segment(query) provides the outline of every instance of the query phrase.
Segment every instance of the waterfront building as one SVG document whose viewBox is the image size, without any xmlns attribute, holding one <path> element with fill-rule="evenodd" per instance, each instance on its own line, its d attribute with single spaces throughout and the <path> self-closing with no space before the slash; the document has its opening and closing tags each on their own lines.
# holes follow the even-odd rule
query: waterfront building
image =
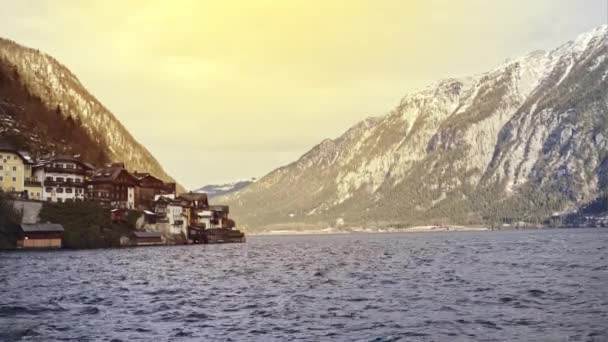
<svg viewBox="0 0 608 342">
<path fill-rule="evenodd" d="M 144 173 L 134 172 L 133 175 L 138 181 L 138 185 L 135 190 L 136 201 L 138 209 L 153 209 L 156 196 L 170 195 L 174 195 L 176 190 L 176 183 L 166 183 L 149 173 Z"/>
<path fill-rule="evenodd" d="M 132 246 L 141 246 L 160 245 L 164 244 L 161 233 L 157 232 L 146 232 L 136 231 L 131 234 L 130 241 Z"/>
<path fill-rule="evenodd" d="M 85 187 L 86 175 L 92 169 L 89 165 L 73 157 L 65 156 L 56 156 L 46 160 L 41 161 L 32 167 L 33 173 L 32 182 L 37 182 L 41 183 L 42 191 L 42 200 L 50 202 L 55 202 L 59 203 L 66 202 L 81 201 L 85 200 Z"/>
<path fill-rule="evenodd" d="M 155 203 L 154 209 L 159 223 L 167 223 L 170 227 L 170 232 L 173 234 L 181 234 L 179 233 L 187 234 L 188 221 L 184 209 L 179 201 L 172 198 L 164 197 L 160 196 Z"/>
<path fill-rule="evenodd" d="M 21 235 L 17 243 L 17 248 L 61 248 L 63 239 L 64 229 L 60 224 L 42 223 L 38 223 L 34 224 L 20 224 L 21 231 Z"/>
<path fill-rule="evenodd" d="M 41 196 L 41 189 L 40 184 L 36 184 L 31 182 L 33 160 L 29 153 L 18 150 L 7 144 L 0 144 L 0 190 L 11 193 L 23 197 L 29 196 L 31 194 Z"/>
<path fill-rule="evenodd" d="M 138 179 L 127 171 L 123 163 L 114 163 L 110 166 L 96 170 L 91 178 L 87 183 L 87 198 L 113 208 L 128 209 L 136 209 L 135 189 L 138 185 Z"/>
</svg>

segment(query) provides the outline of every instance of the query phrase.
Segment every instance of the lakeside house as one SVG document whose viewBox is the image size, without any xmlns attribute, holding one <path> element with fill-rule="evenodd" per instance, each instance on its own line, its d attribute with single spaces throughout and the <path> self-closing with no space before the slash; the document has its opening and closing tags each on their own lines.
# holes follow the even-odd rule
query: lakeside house
<svg viewBox="0 0 608 342">
<path fill-rule="evenodd" d="M 33 159 L 29 153 L 24 151 L 18 150 L 7 144 L 0 144 L 0 189 L 5 192 L 14 194 L 20 196 L 27 196 L 28 198 L 41 199 L 42 193 L 42 189 L 41 184 L 35 182 L 31 179 L 32 175 L 32 171 Z"/>
<path fill-rule="evenodd" d="M 142 173 L 135 171 L 132 175 L 137 179 L 138 183 L 135 195 L 137 206 L 138 209 L 149 208 L 153 208 L 156 196 L 175 194 L 176 190 L 176 183 L 166 183 L 149 173 Z"/>
<path fill-rule="evenodd" d="M 33 173 L 33 180 L 41 184 L 42 190 L 42 200 L 45 201 L 58 203 L 76 201 L 85 201 L 85 186 L 87 178 L 87 174 L 92 171 L 91 166 L 75 158 L 67 156 L 56 156 L 49 159 L 41 161 L 32 167 Z"/>
<path fill-rule="evenodd" d="M 207 194 L 201 193 L 187 193 L 181 194 L 175 198 L 168 198 L 162 197 L 158 198 L 155 204 L 155 214 L 159 219 L 158 223 L 168 224 L 172 233 L 182 233 L 188 242 L 197 243 L 244 242 L 244 234 L 235 229 L 235 222 L 228 217 L 229 211 L 229 207 L 224 205 L 209 205 Z"/>
<path fill-rule="evenodd" d="M 88 199 L 99 202 L 109 207 L 121 209 L 135 209 L 136 205 L 135 200 L 135 189 L 138 184 L 137 178 L 130 173 L 125 167 L 124 163 L 114 163 L 107 167 L 95 170 L 92 177 L 87 183 L 87 195 Z"/>
<path fill-rule="evenodd" d="M 188 224 L 188 217 L 186 213 L 186 209 L 182 206 L 180 202 L 174 198 L 160 196 L 155 202 L 154 211 L 158 218 L 158 223 L 167 223 L 170 227 L 170 232 L 173 234 L 184 234 L 186 237 Z"/>
<path fill-rule="evenodd" d="M 130 244 L 133 246 L 144 246 L 163 245 L 164 243 L 163 239 L 161 234 L 157 232 L 150 232 L 136 231 L 131 234 L 130 239 Z"/>
<path fill-rule="evenodd" d="M 20 224 L 21 235 L 17 242 L 17 248 L 61 248 L 63 239 L 64 229 L 61 225 L 49 223 L 38 223 L 34 224 Z"/>
</svg>

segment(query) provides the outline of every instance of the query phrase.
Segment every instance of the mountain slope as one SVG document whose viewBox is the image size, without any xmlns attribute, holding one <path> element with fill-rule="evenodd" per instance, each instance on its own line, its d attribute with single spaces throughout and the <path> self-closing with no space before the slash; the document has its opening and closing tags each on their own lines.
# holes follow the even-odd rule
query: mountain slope
<svg viewBox="0 0 608 342">
<path fill-rule="evenodd" d="M 255 182 L 255 178 L 251 180 L 244 180 L 228 183 L 217 185 L 214 184 L 206 185 L 198 189 L 194 190 L 194 192 L 199 193 L 205 193 L 211 198 L 217 197 L 225 195 L 241 190 Z"/>
<path fill-rule="evenodd" d="M 2 72 L 1 115 L 3 115 L 2 131 L 4 136 L 16 140 L 37 152 L 56 152 L 65 150 L 80 153 L 97 163 L 109 161 L 124 161 L 130 170 L 145 170 L 167 181 L 173 181 L 147 149 L 137 142 L 120 122 L 95 97 L 91 95 L 71 72 L 53 58 L 36 50 L 24 47 L 5 39 L 0 39 L 0 68 Z M 17 129 L 22 134 L 21 138 L 14 127 L 20 127 L 26 130 Z"/>
<path fill-rule="evenodd" d="M 398 107 L 385 116 L 363 120 L 337 139 L 325 140 L 292 164 L 279 168 L 243 190 L 220 199 L 232 205 L 235 217 L 249 229 L 260 229 L 275 224 L 313 224 L 324 228 L 340 218 L 348 225 L 392 225 L 509 222 L 513 220 L 541 221 L 553 212 L 567 210 L 592 200 L 606 191 L 608 182 L 608 61 L 607 56 L 608 26 L 601 26 L 550 52 L 536 51 L 518 59 L 507 62 L 486 73 L 465 79 L 447 79 L 404 97 Z"/>
</svg>

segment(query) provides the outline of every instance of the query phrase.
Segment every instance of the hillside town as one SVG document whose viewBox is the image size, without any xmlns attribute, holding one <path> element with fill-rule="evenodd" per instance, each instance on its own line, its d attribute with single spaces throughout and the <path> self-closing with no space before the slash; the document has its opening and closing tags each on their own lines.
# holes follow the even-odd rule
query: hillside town
<svg viewBox="0 0 608 342">
<path fill-rule="evenodd" d="M 133 233 L 121 238 L 120 245 L 129 246 L 239 242 L 245 242 L 244 234 L 236 229 L 234 221 L 229 218 L 229 207 L 222 205 L 210 205 L 206 193 L 177 193 L 175 183 L 165 182 L 151 174 L 143 171 L 130 172 L 122 162 L 115 162 L 98 168 L 76 156 L 54 155 L 36 159 L 29 152 L 13 148 L 7 144 L 0 144 L 0 191 L 16 203 L 21 203 L 22 210 L 29 207 L 28 203 L 56 204 L 82 202 L 93 202 L 105 209 L 113 222 L 126 221 L 129 214 L 134 213 L 138 217 Z M 24 218 L 21 225 L 22 234 L 16 246 L 20 248 L 60 248 L 63 228 L 55 222 L 39 222 L 38 218 Z"/>
</svg>

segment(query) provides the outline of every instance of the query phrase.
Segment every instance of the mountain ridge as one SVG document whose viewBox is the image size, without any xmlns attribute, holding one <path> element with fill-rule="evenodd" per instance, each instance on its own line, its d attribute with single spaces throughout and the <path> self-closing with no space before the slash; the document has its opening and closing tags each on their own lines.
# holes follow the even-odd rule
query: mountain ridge
<svg viewBox="0 0 608 342">
<path fill-rule="evenodd" d="M 369 224 L 416 224 L 429 222 L 475 224 L 522 219 L 540 222 L 552 211 L 572 210 L 605 191 L 608 143 L 602 130 L 608 120 L 608 95 L 606 91 L 608 26 L 602 25 L 550 51 L 535 51 L 501 64 L 489 71 L 471 77 L 445 79 L 403 97 L 398 106 L 386 115 L 363 120 L 337 138 L 324 140 L 297 160 L 270 173 L 251 186 L 220 199 L 232 205 L 237 219 L 254 229 L 277 224 L 315 224 L 325 228 L 338 218 L 352 225 Z M 573 183 L 561 184 L 567 176 L 573 179 Z"/>
<path fill-rule="evenodd" d="M 110 161 L 123 161 L 130 170 L 147 171 L 167 181 L 175 181 L 165 171 L 160 164 L 149 151 L 135 139 L 118 119 L 98 100 L 90 93 L 72 72 L 53 57 L 36 49 L 25 47 L 9 39 L 0 38 L 0 59 L 6 71 L 11 71 L 5 77 L 6 82 L 14 82 L 8 86 L 14 89 L 23 88 L 19 91 L 27 93 L 30 99 L 38 100 L 50 111 L 55 111 L 60 118 L 77 122 L 79 129 L 87 135 L 91 143 L 101 147 L 105 156 L 95 159 Z M 36 115 L 36 113 L 27 113 L 19 116 L 19 111 L 12 111 L 14 120 L 20 121 L 23 115 Z M 51 148 L 41 148 L 51 152 L 64 148 L 58 145 Z M 78 150 L 78 146 L 68 148 Z M 36 150 L 40 146 L 31 146 Z M 28 100 L 19 100 L 23 103 Z"/>
</svg>

